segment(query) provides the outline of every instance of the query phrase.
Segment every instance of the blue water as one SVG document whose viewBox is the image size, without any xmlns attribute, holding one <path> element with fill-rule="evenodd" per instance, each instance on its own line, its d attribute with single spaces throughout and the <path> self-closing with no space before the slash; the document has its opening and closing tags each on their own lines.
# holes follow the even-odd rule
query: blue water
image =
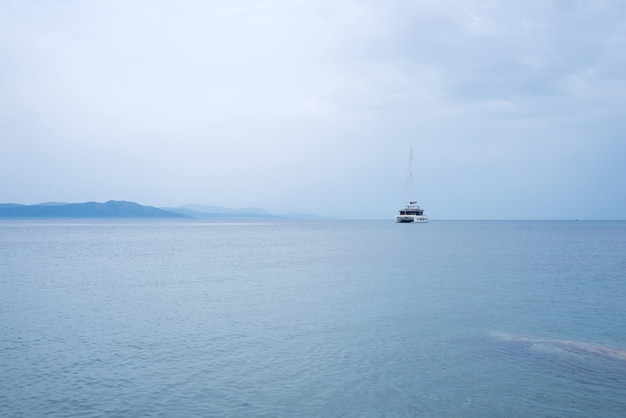
<svg viewBox="0 0 626 418">
<path fill-rule="evenodd" d="M 258 222 L 139 221 L 0 221 L 0 417 L 68 416 L 269 416 L 570 417 L 622 417 L 626 415 L 626 222 L 433 222 L 422 225 L 395 224 L 391 221 L 282 221 Z"/>
</svg>

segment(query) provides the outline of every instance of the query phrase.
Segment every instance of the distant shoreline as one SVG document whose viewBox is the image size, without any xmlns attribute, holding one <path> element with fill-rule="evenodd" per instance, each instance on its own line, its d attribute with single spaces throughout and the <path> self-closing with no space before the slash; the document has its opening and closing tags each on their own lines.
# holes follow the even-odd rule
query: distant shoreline
<svg viewBox="0 0 626 418">
<path fill-rule="evenodd" d="M 260 208 L 235 209 L 217 206 L 187 205 L 175 208 L 160 208 L 138 204 L 134 202 L 110 200 L 104 203 L 95 202 L 73 203 L 53 202 L 28 205 L 12 203 L 0 203 L 0 219 L 141 219 L 189 219 L 242 220 L 246 219 L 259 220 L 304 219 L 326 219 L 314 215 L 304 214 L 282 215 L 273 214 Z"/>
<path fill-rule="evenodd" d="M 93 202 L 77 203 L 52 203 L 46 204 L 24 205 L 8 203 L 6 204 L 0 204 L 0 218 L 43 218 L 47 219 L 62 218 L 188 218 L 185 215 L 168 211 L 150 206 L 141 205 L 134 202 L 120 201 L 114 201 L 112 200 L 104 203 Z"/>
</svg>

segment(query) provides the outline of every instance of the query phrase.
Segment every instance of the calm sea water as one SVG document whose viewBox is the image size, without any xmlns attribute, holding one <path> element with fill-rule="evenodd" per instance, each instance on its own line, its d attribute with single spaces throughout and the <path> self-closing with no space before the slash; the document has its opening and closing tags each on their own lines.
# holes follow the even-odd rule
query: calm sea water
<svg viewBox="0 0 626 418">
<path fill-rule="evenodd" d="M 573 417 L 622 417 L 626 415 L 626 222 L 433 222 L 423 225 L 396 224 L 391 221 L 198 222 L 187 221 L 1 221 L 0 228 L 0 415 L 4 417 L 65 416 L 266 416 Z"/>
</svg>

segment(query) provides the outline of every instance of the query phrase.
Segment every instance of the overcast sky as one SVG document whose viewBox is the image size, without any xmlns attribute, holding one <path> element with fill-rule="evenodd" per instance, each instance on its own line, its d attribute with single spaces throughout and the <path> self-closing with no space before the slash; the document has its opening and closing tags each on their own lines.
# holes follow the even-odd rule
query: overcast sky
<svg viewBox="0 0 626 418">
<path fill-rule="evenodd" d="M 626 1 L 620 0 L 236 0 L 230 1 L 166 0 L 0 0 L 0 202 L 24 203 L 129 200 L 152 206 L 177 206 L 188 203 L 237 207 L 262 207 L 275 212 L 299 211 L 335 217 L 392 219 L 404 200 L 409 150 L 414 147 L 414 195 L 432 219 L 626 219 Z"/>
</svg>

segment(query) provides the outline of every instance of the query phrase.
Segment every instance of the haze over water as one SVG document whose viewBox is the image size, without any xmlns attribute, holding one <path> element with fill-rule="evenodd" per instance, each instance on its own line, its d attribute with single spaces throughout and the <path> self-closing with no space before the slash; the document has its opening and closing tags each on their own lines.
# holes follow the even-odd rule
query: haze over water
<svg viewBox="0 0 626 418">
<path fill-rule="evenodd" d="M 0 221 L 0 416 L 315 416 L 528 417 L 620 417 L 626 406 L 626 222 L 521 222 L 435 221 L 425 225 L 400 225 L 390 221 L 280 221 L 254 222 L 144 221 Z"/>
</svg>

